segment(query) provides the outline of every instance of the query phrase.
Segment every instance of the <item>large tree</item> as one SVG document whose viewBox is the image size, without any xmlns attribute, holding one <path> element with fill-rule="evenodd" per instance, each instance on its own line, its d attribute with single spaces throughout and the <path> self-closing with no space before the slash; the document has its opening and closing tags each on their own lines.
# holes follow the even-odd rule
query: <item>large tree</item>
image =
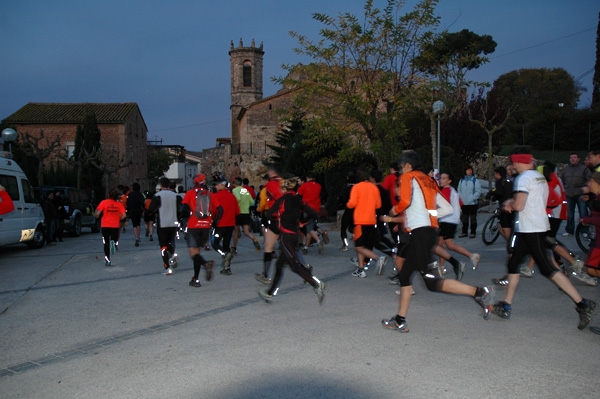
<svg viewBox="0 0 600 399">
<path fill-rule="evenodd" d="M 518 137 L 522 137 L 522 143 L 549 149 L 552 145 L 552 130 L 568 115 L 573 113 L 578 103 L 582 88 L 567 71 L 562 68 L 539 68 L 537 69 L 523 69 L 509 72 L 500 76 L 494 83 L 488 96 L 493 98 L 500 108 L 513 110 L 511 118 L 506 125 L 508 133 Z"/>
<path fill-rule="evenodd" d="M 421 53 L 413 61 L 414 65 L 421 71 L 425 73 L 427 84 L 429 90 L 418 92 L 421 96 L 416 98 L 414 104 L 420 106 L 429 118 L 433 165 L 437 165 L 437 131 L 436 118 L 440 117 L 439 113 L 443 112 L 447 118 L 457 113 L 461 113 L 467 105 L 467 92 L 470 87 L 485 85 L 467 80 L 467 74 L 470 70 L 478 68 L 489 61 L 487 55 L 495 51 L 496 43 L 490 35 L 479 35 L 465 29 L 455 33 L 444 32 L 434 37 L 430 42 L 424 43 Z M 433 105 L 436 101 L 440 101 L 444 104 L 443 111 L 438 110 L 434 112 Z"/>
<path fill-rule="evenodd" d="M 420 0 L 409 13 L 402 14 L 405 1 L 389 0 L 383 10 L 374 7 L 373 0 L 366 0 L 362 19 L 349 13 L 340 14 L 337 19 L 321 13 L 314 13 L 312 18 L 323 24 L 318 42 L 296 32 L 290 32 L 298 41 L 299 47 L 294 51 L 313 60 L 309 65 L 283 65 L 290 74 L 278 80 L 288 87 L 302 87 L 295 98 L 295 108 L 303 110 L 309 122 L 305 123 L 306 140 L 311 143 L 330 143 L 334 137 L 350 144 L 346 149 L 358 146 L 371 149 L 383 164 L 398 156 L 400 139 L 406 132 L 401 121 L 406 102 L 410 100 L 406 93 L 423 85 L 411 61 L 418 54 L 423 43 L 428 41 L 439 21 L 433 12 L 438 0 Z"/>
<path fill-rule="evenodd" d="M 83 124 L 77 126 L 75 138 L 75 146 L 72 158 L 68 160 L 76 165 L 77 177 L 77 188 L 92 188 L 96 190 L 100 190 L 101 184 L 97 184 L 102 181 L 102 175 L 93 162 L 99 159 L 101 147 L 101 133 L 98 127 L 95 114 L 89 114 L 84 117 Z M 87 187 L 84 187 L 84 176 L 86 177 Z"/>
</svg>

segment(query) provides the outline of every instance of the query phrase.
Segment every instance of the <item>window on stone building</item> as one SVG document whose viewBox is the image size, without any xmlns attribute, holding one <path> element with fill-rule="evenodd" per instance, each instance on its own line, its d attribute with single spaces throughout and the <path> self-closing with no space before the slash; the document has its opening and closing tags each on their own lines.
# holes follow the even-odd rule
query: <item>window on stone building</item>
<svg viewBox="0 0 600 399">
<path fill-rule="evenodd" d="M 245 61 L 243 65 L 243 85 L 244 87 L 248 87 L 252 86 L 252 65 L 250 61 Z"/>
</svg>

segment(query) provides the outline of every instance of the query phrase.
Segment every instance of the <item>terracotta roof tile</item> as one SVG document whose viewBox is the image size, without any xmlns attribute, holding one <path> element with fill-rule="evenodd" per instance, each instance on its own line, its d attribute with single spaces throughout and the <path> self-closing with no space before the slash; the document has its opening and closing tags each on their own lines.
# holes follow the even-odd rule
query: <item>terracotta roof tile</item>
<svg viewBox="0 0 600 399">
<path fill-rule="evenodd" d="M 52 123 L 71 124 L 81 124 L 86 116 L 95 112 L 97 123 L 123 123 L 132 110 L 138 105 L 134 102 L 126 103 L 32 103 L 30 102 L 6 118 L 2 122 L 16 124 Z"/>
</svg>

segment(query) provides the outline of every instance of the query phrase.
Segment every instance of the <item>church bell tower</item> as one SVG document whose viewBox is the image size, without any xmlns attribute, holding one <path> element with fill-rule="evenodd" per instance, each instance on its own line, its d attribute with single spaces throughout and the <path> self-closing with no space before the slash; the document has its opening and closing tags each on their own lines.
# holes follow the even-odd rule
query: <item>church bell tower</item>
<svg viewBox="0 0 600 399">
<path fill-rule="evenodd" d="M 263 56 L 264 54 L 262 41 L 257 49 L 253 38 L 250 47 L 244 47 L 242 39 L 240 39 L 238 48 L 234 47 L 233 41 L 231 41 L 229 54 L 230 58 L 231 100 L 230 110 L 231 112 L 231 130 L 232 148 L 234 149 L 239 146 L 240 140 L 237 118 L 242 108 L 258 100 L 262 99 L 263 95 Z"/>
</svg>

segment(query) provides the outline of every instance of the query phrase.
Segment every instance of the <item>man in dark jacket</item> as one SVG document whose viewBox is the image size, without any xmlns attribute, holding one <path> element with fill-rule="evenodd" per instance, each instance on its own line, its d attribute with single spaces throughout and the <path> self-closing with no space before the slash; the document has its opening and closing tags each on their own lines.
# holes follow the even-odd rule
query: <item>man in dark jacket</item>
<svg viewBox="0 0 600 399">
<path fill-rule="evenodd" d="M 579 163 L 580 159 L 578 153 L 571 153 L 569 160 L 569 164 L 564 167 L 560 177 L 564 186 L 567 200 L 568 212 L 568 218 L 563 237 L 569 236 L 574 234 L 575 222 L 575 207 L 577 206 L 580 218 L 589 215 L 585 201 L 582 199 L 582 195 L 587 194 L 589 191 L 587 184 L 591 177 L 591 172 L 586 166 Z"/>
</svg>

